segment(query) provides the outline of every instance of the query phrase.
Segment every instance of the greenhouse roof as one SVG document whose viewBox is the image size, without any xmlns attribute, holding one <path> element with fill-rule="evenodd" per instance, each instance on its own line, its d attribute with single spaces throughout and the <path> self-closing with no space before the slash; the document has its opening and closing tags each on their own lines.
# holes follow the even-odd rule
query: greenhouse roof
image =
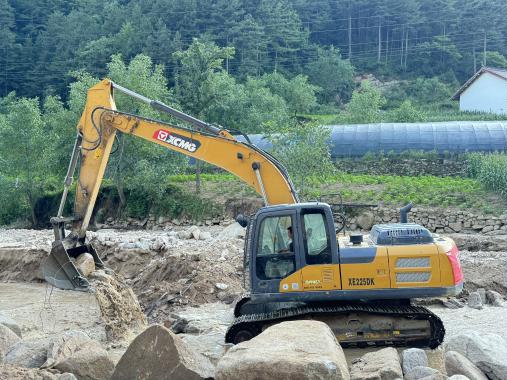
<svg viewBox="0 0 507 380">
<path fill-rule="evenodd" d="M 367 153 L 391 152 L 398 153 L 410 150 L 435 151 L 441 154 L 446 152 L 455 153 L 460 153 L 476 151 L 507 151 L 507 121 L 457 121 L 455 122 L 411 123 L 386 123 L 325 126 L 331 130 L 331 151 L 333 157 L 354 156 L 362 156 Z M 261 135 L 251 135 L 250 138 L 255 145 L 267 150 L 272 148 L 271 143 Z"/>
</svg>

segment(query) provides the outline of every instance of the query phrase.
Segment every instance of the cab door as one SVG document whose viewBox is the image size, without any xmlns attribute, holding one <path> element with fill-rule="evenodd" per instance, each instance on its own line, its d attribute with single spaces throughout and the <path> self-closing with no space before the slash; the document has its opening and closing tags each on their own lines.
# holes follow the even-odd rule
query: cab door
<svg viewBox="0 0 507 380">
<path fill-rule="evenodd" d="M 302 285 L 303 291 L 324 291 L 341 289 L 340 268 L 333 220 L 331 214 L 320 208 L 314 209 L 302 209 L 300 214 L 301 232 L 302 259 L 304 266 L 301 271 L 302 275 Z"/>
<path fill-rule="evenodd" d="M 280 280 L 292 274 L 301 268 L 302 264 L 299 255 L 300 244 L 299 239 L 293 237 L 300 235 L 299 226 L 296 222 L 296 210 L 286 210 L 284 211 L 276 211 L 260 214 L 256 223 L 258 227 L 254 233 L 252 252 L 252 263 L 251 276 L 254 293 L 275 293 L 279 292 Z"/>
</svg>

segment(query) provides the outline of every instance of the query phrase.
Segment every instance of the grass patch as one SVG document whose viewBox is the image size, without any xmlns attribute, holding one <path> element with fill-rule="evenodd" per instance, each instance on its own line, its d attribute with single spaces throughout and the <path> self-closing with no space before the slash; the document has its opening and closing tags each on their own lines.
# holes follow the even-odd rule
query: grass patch
<svg viewBox="0 0 507 380">
<path fill-rule="evenodd" d="M 300 194 L 304 200 L 315 200 L 320 199 L 330 202 L 338 200 L 328 195 L 339 191 L 346 203 L 383 204 L 397 207 L 412 201 L 416 206 L 439 207 L 448 207 L 495 215 L 501 214 L 505 208 L 501 196 L 484 189 L 479 181 L 471 178 L 451 177 L 439 177 L 428 175 L 420 176 L 377 175 L 337 173 L 327 178 L 323 184 L 322 179 L 314 178 L 308 178 L 306 184 L 309 189 L 305 194 Z M 220 202 L 228 198 L 259 196 L 254 191 L 231 174 L 203 174 L 202 181 L 203 196 Z M 183 176 L 172 176 L 170 181 L 176 178 L 174 182 L 179 186 L 186 188 L 193 187 L 194 175 Z"/>
<path fill-rule="evenodd" d="M 412 202 L 417 205 L 440 207 L 454 207 L 466 210 L 472 209 L 487 213 L 494 213 L 498 210 L 503 210 L 501 197 L 483 189 L 480 182 L 474 179 L 454 177 L 416 176 L 374 175 L 340 173 L 333 176 L 323 188 L 332 189 L 328 185 L 333 184 L 339 189 L 345 201 L 352 202 L 378 203 L 382 202 L 386 204 L 400 205 Z"/>
</svg>

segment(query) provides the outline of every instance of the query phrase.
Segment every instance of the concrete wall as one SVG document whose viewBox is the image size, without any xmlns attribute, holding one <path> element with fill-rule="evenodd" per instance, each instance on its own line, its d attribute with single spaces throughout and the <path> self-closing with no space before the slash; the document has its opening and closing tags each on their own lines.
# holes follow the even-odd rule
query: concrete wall
<svg viewBox="0 0 507 380">
<path fill-rule="evenodd" d="M 507 80 L 499 78 L 498 76 L 485 72 L 476 79 L 460 96 L 460 110 L 465 111 L 469 111 L 490 112 L 500 114 L 507 114 Z"/>
</svg>

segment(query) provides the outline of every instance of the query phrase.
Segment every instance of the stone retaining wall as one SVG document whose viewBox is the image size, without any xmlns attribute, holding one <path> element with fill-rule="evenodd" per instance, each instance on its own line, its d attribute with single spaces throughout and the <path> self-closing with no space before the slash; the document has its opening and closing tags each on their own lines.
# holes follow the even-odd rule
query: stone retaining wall
<svg viewBox="0 0 507 380">
<path fill-rule="evenodd" d="M 370 160 L 364 159 L 355 159 L 349 158 L 337 159 L 335 162 L 336 167 L 341 171 L 353 174 L 401 175 L 414 176 L 420 175 L 449 176 L 463 176 L 465 172 L 465 161 L 458 159 L 430 158 L 413 159 L 404 159 L 397 156 L 395 160 L 388 157 L 376 157 Z"/>
<path fill-rule="evenodd" d="M 427 208 L 413 208 L 408 215 L 408 221 L 420 224 L 433 232 L 440 233 L 468 232 L 473 233 L 497 233 L 506 231 L 506 215 L 497 216 L 483 215 L 471 212 L 451 209 Z M 347 224 L 347 229 L 352 230 L 369 230 L 373 224 L 388 223 L 399 222 L 399 210 L 393 208 L 379 207 L 365 208 L 354 216 L 348 217 Z"/>
<path fill-rule="evenodd" d="M 408 215 L 408 221 L 422 225 L 432 232 L 441 233 L 470 233 L 497 234 L 506 232 L 506 215 L 494 216 L 452 209 L 436 208 L 413 208 Z M 346 229 L 350 231 L 358 230 L 369 231 L 374 224 L 399 222 L 399 210 L 395 208 L 368 206 L 346 210 L 347 222 Z M 141 229 L 156 230 L 165 229 L 175 226 L 183 226 L 196 223 L 189 220 L 150 216 L 142 220 L 130 218 L 120 221 L 110 218 L 103 224 L 96 224 L 95 228 L 108 228 Z M 230 225 L 234 220 L 230 215 L 219 218 L 208 219 L 196 225 Z"/>
</svg>

